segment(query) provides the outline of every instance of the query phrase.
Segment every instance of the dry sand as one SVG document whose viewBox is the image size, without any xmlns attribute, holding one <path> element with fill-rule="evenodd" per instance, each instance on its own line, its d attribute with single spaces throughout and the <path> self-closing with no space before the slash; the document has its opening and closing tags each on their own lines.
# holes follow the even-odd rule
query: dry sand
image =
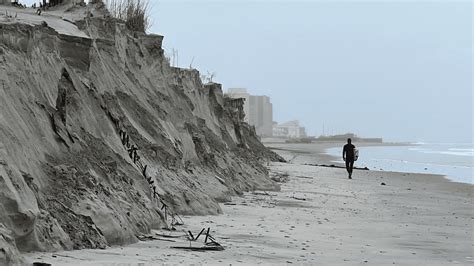
<svg viewBox="0 0 474 266">
<path fill-rule="evenodd" d="M 269 166 L 274 173 L 289 173 L 290 180 L 282 185 L 282 192 L 265 192 L 247 193 L 242 197 L 235 197 L 232 203 L 222 206 L 224 214 L 219 216 L 203 216 L 183 217 L 187 225 L 178 228 L 174 235 L 185 235 L 181 230 L 190 230 L 196 233 L 205 227 L 211 227 L 212 233 L 227 249 L 221 252 L 194 252 L 174 250 L 170 246 L 188 246 L 189 242 L 182 238 L 172 242 L 158 240 L 142 242 L 126 247 L 111 248 L 106 250 L 89 250 L 53 253 L 38 253 L 28 254 L 28 261 L 43 261 L 59 265 L 120 265 L 191 264 L 263 264 L 360 265 L 449 265 L 453 264 L 473 265 L 473 224 L 474 220 L 473 201 L 474 186 L 451 182 L 440 176 L 369 171 L 355 171 L 353 180 L 348 180 L 344 169 L 316 167 L 298 164 L 274 163 Z M 294 157 L 294 153 L 280 151 L 282 155 Z M 198 242 L 191 245 L 198 246 Z"/>
</svg>

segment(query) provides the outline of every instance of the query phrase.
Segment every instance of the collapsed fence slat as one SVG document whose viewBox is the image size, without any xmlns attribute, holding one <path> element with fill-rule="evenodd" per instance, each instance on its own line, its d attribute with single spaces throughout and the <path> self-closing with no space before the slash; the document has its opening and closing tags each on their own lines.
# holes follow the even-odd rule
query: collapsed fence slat
<svg viewBox="0 0 474 266">
<path fill-rule="evenodd" d="M 193 239 L 194 241 L 198 239 L 205 230 L 205 229 L 204 227 L 196 237 L 197 238 Z"/>
<path fill-rule="evenodd" d="M 207 229 L 206 237 L 204 243 L 207 243 L 208 237 L 209 237 L 210 227 Z"/>
</svg>

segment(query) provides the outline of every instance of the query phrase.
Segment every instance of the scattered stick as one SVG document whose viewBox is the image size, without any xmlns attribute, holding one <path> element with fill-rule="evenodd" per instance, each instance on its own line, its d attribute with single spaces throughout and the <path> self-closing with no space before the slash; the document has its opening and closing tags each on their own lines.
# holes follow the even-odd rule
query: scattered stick
<svg viewBox="0 0 474 266">
<path fill-rule="evenodd" d="M 150 235 L 141 235 L 137 237 L 139 240 L 144 241 L 150 241 L 157 240 L 171 242 L 176 242 L 176 241 L 171 239 L 161 238 Z"/>
<path fill-rule="evenodd" d="M 204 243 L 207 243 L 207 241 L 209 237 L 210 227 L 207 229 L 206 237 Z"/>
<path fill-rule="evenodd" d="M 174 246 L 170 248 L 179 249 L 194 251 L 221 251 L 225 250 L 224 247 L 220 246 L 212 246 L 194 247 L 188 247 Z"/>
<path fill-rule="evenodd" d="M 191 241 L 195 240 L 194 239 L 194 237 L 191 231 L 188 231 L 190 237 L 187 238 Z"/>
<path fill-rule="evenodd" d="M 293 196 L 291 196 L 291 198 L 302 201 L 306 201 L 308 199 L 305 198 L 301 198 Z"/>
<path fill-rule="evenodd" d="M 196 241 L 201 235 L 205 230 L 205 228 L 203 228 L 200 232 L 196 237 L 197 238 L 192 239 L 192 241 Z M 189 232 L 191 233 L 190 230 Z"/>
<path fill-rule="evenodd" d="M 173 235 L 159 234 L 155 234 L 158 236 L 165 238 L 181 238 L 182 236 Z"/>
</svg>

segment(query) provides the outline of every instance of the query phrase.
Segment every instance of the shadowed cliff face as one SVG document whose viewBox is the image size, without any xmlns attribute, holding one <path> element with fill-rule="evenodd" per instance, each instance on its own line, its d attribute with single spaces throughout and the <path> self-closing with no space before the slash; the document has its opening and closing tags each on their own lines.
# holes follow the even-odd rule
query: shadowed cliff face
<svg viewBox="0 0 474 266">
<path fill-rule="evenodd" d="M 61 35 L 48 26 L 33 26 L 22 24 L 0 24 L 0 262 L 15 258 L 16 247 L 22 251 L 71 249 L 76 248 L 103 248 L 107 246 L 134 242 L 138 234 L 147 232 L 151 229 L 170 225 L 169 217 L 160 210 L 165 203 L 171 213 L 190 214 L 217 214 L 221 212 L 217 202 L 229 200 L 230 195 L 253 189 L 279 189 L 268 177 L 266 168 L 261 163 L 266 159 L 280 159 L 261 145 L 251 127 L 243 123 L 225 107 L 220 84 L 203 85 L 196 70 L 170 68 L 161 48 L 162 37 L 129 32 L 122 23 L 94 18 L 76 23 L 90 38 Z M 136 146 L 139 163 L 136 159 L 128 150 Z"/>
</svg>

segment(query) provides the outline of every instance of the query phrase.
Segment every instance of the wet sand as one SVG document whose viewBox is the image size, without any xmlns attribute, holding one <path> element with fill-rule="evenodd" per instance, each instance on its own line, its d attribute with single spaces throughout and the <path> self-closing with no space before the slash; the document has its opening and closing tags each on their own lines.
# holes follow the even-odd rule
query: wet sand
<svg viewBox="0 0 474 266">
<path fill-rule="evenodd" d="M 171 234 L 183 237 L 171 239 L 175 242 L 160 240 L 142 242 L 125 247 L 110 248 L 106 250 L 87 250 L 67 252 L 27 254 L 29 261 L 43 261 L 59 265 L 133 265 L 177 264 L 234 265 L 264 264 L 357 265 L 449 265 L 453 264 L 470 265 L 474 264 L 473 228 L 474 220 L 473 199 L 474 186 L 451 182 L 441 176 L 373 171 L 355 171 L 352 180 L 347 179 L 344 169 L 319 167 L 303 165 L 310 158 L 324 164 L 324 159 L 313 152 L 291 152 L 280 149 L 279 153 L 288 158 L 293 158 L 292 163 L 274 163 L 269 166 L 273 173 L 289 173 L 289 181 L 282 184 L 282 192 L 265 192 L 247 193 L 242 197 L 234 197 L 232 203 L 222 205 L 224 214 L 219 216 L 203 216 L 183 217 L 187 224 Z M 195 252 L 175 250 L 170 246 L 189 246 L 190 242 L 184 239 L 183 230 L 190 230 L 195 234 L 207 227 L 211 227 L 211 234 L 226 247 L 226 251 L 206 252 Z M 190 243 L 197 247 L 203 241 Z"/>
</svg>

